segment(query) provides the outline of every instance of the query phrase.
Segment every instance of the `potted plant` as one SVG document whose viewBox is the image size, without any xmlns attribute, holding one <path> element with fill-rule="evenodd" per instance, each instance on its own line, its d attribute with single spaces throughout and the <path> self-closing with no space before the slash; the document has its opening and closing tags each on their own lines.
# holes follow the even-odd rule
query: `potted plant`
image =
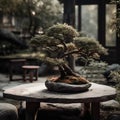
<svg viewBox="0 0 120 120">
<path fill-rule="evenodd" d="M 91 85 L 91 83 L 85 78 L 76 73 L 69 65 L 70 63 L 68 62 L 71 57 L 79 56 L 83 57 L 87 56 L 87 60 L 88 58 L 88 56 L 92 58 L 99 55 L 100 54 L 102 54 L 106 52 L 106 49 L 100 45 L 97 41 L 90 39 L 87 38 L 87 40 L 80 37 L 79 38 L 79 34 L 72 26 L 65 24 L 57 24 L 52 26 L 42 35 L 38 35 L 32 38 L 30 42 L 31 47 L 35 49 L 33 50 L 39 51 L 44 54 L 38 54 L 36 57 L 41 60 L 47 63 L 58 66 L 59 70 L 59 75 L 55 77 L 52 77 L 47 80 L 46 80 L 45 84 L 48 89 L 48 90 L 62 92 L 74 92 L 86 91 Z"/>
</svg>

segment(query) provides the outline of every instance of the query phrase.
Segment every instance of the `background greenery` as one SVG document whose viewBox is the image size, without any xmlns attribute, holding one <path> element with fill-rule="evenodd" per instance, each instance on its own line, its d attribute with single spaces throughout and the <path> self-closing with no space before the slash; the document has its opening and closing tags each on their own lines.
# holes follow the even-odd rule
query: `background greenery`
<svg viewBox="0 0 120 120">
<path fill-rule="evenodd" d="M 34 34 L 35 32 L 38 28 L 42 28 L 43 30 L 47 28 L 55 23 L 63 21 L 62 20 L 62 5 L 56 0 L 0 0 L 0 13 L 1 11 L 4 15 L 8 15 L 13 16 L 17 18 L 21 17 L 23 19 L 18 19 L 18 20 L 20 23 L 21 27 L 23 27 L 23 29 L 27 29 L 31 34 Z M 27 20 L 25 19 L 23 18 L 27 18 Z"/>
</svg>

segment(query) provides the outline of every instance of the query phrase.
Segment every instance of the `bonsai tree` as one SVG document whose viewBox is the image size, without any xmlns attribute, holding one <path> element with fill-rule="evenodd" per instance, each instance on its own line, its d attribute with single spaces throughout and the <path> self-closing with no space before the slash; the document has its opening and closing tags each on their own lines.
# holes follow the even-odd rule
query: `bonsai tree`
<svg viewBox="0 0 120 120">
<path fill-rule="evenodd" d="M 74 40 L 75 41 L 73 41 L 77 48 L 79 48 L 79 52 L 78 55 L 79 59 L 85 63 L 85 67 L 86 66 L 92 61 L 94 60 L 92 59 L 97 60 L 101 59 L 100 58 L 100 55 L 106 55 L 108 54 L 107 49 L 104 48 L 98 41 L 93 38 L 86 36 L 78 36 L 80 37 L 75 37 Z"/>
<path fill-rule="evenodd" d="M 90 39 L 83 38 L 79 37 L 79 33 L 71 26 L 66 24 L 56 24 L 49 28 L 48 29 L 43 35 L 38 35 L 32 38 L 30 42 L 30 45 L 34 50 L 39 51 L 44 54 L 39 54 L 35 57 L 47 63 L 58 66 L 60 74 L 59 76 L 53 78 L 53 77 L 49 80 L 56 82 L 60 82 L 72 84 L 85 84 L 89 82 L 88 80 L 78 74 L 69 66 L 68 62 L 69 56 L 75 56 L 73 57 L 79 56 L 83 57 L 87 59 L 88 59 L 88 57 L 94 58 L 95 54 L 96 56 L 101 54 L 106 53 L 106 49 L 100 45 L 97 41 Z"/>
</svg>

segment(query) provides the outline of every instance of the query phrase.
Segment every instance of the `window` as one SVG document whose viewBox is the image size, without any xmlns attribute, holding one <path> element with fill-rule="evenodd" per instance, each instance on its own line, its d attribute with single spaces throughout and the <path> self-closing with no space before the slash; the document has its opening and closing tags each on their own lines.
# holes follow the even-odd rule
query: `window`
<svg viewBox="0 0 120 120">
<path fill-rule="evenodd" d="M 97 34 L 98 29 L 98 25 L 97 21 L 98 21 L 97 13 L 98 9 L 97 5 L 82 5 L 81 10 L 81 28 L 82 26 L 81 30 L 88 34 L 90 36 L 95 38 L 96 39 L 97 39 L 98 33 Z"/>
<path fill-rule="evenodd" d="M 117 46 L 116 45 L 116 32 L 114 31 L 113 30 L 111 26 L 113 18 L 115 14 L 116 9 L 116 5 L 108 4 L 110 5 L 106 5 L 106 46 L 111 47 Z"/>
</svg>

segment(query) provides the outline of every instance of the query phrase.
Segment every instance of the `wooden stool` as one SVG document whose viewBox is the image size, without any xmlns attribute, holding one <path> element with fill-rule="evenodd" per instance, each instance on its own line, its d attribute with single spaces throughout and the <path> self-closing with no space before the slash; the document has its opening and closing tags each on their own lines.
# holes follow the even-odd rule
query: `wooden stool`
<svg viewBox="0 0 120 120">
<path fill-rule="evenodd" d="M 13 78 L 13 75 L 14 75 L 14 70 L 17 71 L 16 69 L 21 69 L 21 66 L 25 65 L 26 62 L 26 59 L 12 59 L 9 61 L 9 64 L 10 66 L 9 66 L 9 79 L 10 79 L 10 81 L 13 81 L 14 80 Z M 16 79 L 15 80 L 16 80 Z"/>
<path fill-rule="evenodd" d="M 34 81 L 32 80 L 38 80 L 38 72 L 39 66 L 31 65 L 24 65 L 26 66 L 22 66 L 22 67 L 24 71 L 23 76 L 23 80 L 26 81 L 27 79 L 26 80 L 27 75 L 27 71 L 29 75 L 29 81 L 32 82 Z M 36 77 L 35 78 L 35 79 L 32 78 Z"/>
</svg>

